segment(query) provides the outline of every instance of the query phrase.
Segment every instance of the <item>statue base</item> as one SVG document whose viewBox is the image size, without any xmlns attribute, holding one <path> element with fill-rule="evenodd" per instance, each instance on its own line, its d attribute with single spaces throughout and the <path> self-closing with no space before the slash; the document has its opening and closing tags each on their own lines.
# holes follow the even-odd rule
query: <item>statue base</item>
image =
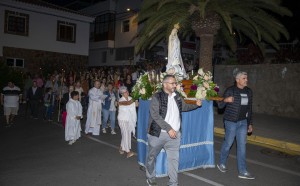
<svg viewBox="0 0 300 186">
<path fill-rule="evenodd" d="M 182 80 L 183 89 L 186 95 L 188 95 L 191 89 L 192 84 L 193 86 L 193 81 L 191 80 Z M 222 101 L 224 98 L 217 96 L 215 97 L 210 97 L 209 100 L 218 101 Z M 185 103 L 190 104 L 196 104 L 196 101 L 194 100 L 186 100 L 185 98 Z"/>
</svg>

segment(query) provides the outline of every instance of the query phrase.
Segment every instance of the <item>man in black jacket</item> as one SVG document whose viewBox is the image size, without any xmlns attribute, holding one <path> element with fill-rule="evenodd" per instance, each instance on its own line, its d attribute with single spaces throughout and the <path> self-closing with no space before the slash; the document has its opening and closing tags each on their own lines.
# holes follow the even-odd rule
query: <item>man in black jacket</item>
<svg viewBox="0 0 300 186">
<path fill-rule="evenodd" d="M 148 185 L 157 185 L 155 178 L 155 164 L 156 158 L 163 147 L 167 153 L 168 171 L 169 181 L 168 185 L 172 185 L 173 186 L 178 185 L 178 178 L 177 178 L 179 162 L 179 151 L 181 134 L 180 130 L 181 120 L 181 112 L 185 111 L 189 111 L 195 109 L 202 105 L 201 100 L 197 100 L 196 105 L 186 104 L 179 94 L 176 90 L 177 83 L 175 77 L 172 75 L 165 75 L 163 82 L 163 90 L 153 95 L 151 100 L 149 122 L 148 149 L 146 164 L 146 173 L 147 181 Z"/>
<path fill-rule="evenodd" d="M 246 162 L 246 147 L 247 133 L 252 133 L 253 128 L 252 127 L 252 93 L 251 89 L 246 86 L 248 81 L 246 72 L 239 71 L 235 76 L 236 81 L 234 85 L 226 89 L 224 93 L 224 100 L 218 104 L 221 109 L 226 106 L 224 115 L 225 133 L 225 138 L 223 144 L 221 148 L 219 164 L 217 166 L 219 170 L 223 173 L 227 171 L 226 164 L 230 149 L 233 143 L 235 138 L 237 142 L 237 158 L 238 170 L 239 172 L 238 177 L 244 179 L 256 179 L 247 171 Z"/>
<path fill-rule="evenodd" d="M 37 86 L 37 82 L 35 81 L 33 81 L 33 86 L 28 89 L 27 96 L 27 101 L 29 102 L 32 116 L 34 119 L 38 119 L 39 111 L 39 105 L 42 101 L 43 99 L 43 95 L 42 88 L 38 87 Z"/>
</svg>

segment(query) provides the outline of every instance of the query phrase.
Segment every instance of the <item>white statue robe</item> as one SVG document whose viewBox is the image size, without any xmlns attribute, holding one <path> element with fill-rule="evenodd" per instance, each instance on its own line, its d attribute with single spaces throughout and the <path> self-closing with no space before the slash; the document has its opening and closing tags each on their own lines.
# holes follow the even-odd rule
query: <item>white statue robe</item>
<svg viewBox="0 0 300 186">
<path fill-rule="evenodd" d="M 181 55 L 180 46 L 180 41 L 177 35 L 177 32 L 174 31 L 175 27 L 172 31 L 172 32 L 169 37 L 168 48 L 168 56 L 167 71 L 172 68 L 174 68 L 176 74 L 177 72 L 178 76 L 186 77 L 186 73 L 182 59 Z"/>
<path fill-rule="evenodd" d="M 118 121 L 119 127 L 120 125 L 122 139 L 121 140 L 121 147 L 123 151 L 128 152 L 130 151 L 131 147 L 131 133 L 135 134 L 135 130 L 137 119 L 136 108 L 135 103 L 133 103 L 129 105 L 120 105 L 119 108 L 118 117 Z M 122 96 L 119 100 L 119 102 L 132 100 L 132 98 L 130 96 L 127 100 L 123 97 Z"/>
<path fill-rule="evenodd" d="M 80 102 L 76 100 L 70 99 L 66 105 L 67 114 L 65 130 L 65 140 L 68 141 L 73 140 L 77 140 L 81 135 L 81 127 L 80 120 L 78 120 L 77 121 L 76 116 L 80 116 L 82 119 L 82 106 Z"/>
<path fill-rule="evenodd" d="M 101 117 L 102 103 L 102 99 L 103 93 L 101 90 L 94 87 L 90 89 L 88 94 L 89 96 L 89 104 L 87 114 L 87 119 L 85 128 L 85 132 L 86 134 L 91 133 L 94 135 L 99 135 L 100 133 Z"/>
</svg>

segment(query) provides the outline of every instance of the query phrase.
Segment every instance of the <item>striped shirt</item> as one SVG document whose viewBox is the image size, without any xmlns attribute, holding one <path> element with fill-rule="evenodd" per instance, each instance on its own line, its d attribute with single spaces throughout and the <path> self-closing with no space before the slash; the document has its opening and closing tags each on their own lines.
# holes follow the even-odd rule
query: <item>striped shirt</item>
<svg viewBox="0 0 300 186">
<path fill-rule="evenodd" d="M 12 87 L 12 88 L 8 86 L 6 87 L 4 87 L 2 91 L 2 95 L 4 95 L 4 107 L 18 107 L 19 105 L 19 97 L 21 94 L 20 88 L 16 86 Z"/>
</svg>

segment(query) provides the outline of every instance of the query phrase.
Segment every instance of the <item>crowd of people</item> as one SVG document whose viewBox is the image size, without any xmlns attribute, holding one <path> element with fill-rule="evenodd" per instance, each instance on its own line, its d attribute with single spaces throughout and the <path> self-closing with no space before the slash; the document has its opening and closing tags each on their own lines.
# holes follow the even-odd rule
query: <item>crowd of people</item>
<svg viewBox="0 0 300 186">
<path fill-rule="evenodd" d="M 13 119 L 18 113 L 19 103 L 26 103 L 26 115 L 29 109 L 32 119 L 43 119 L 50 122 L 56 120 L 62 124 L 66 132 L 66 140 L 71 145 L 79 138 L 81 129 L 80 122 L 82 117 L 86 117 L 85 129 L 84 130 L 86 134 L 98 135 L 109 132 L 114 136 L 116 133 L 115 128 L 117 123 L 121 130 L 122 138 L 120 149 L 120 154 L 127 153 L 127 157 L 131 157 L 134 154 L 130 151 L 131 147 L 131 136 L 135 135 L 136 111 L 137 103 L 130 98 L 130 93 L 139 76 L 147 71 L 162 71 L 165 65 L 147 64 L 149 65 L 138 66 L 116 67 L 108 67 L 92 68 L 81 71 L 54 71 L 45 75 L 39 74 L 32 75 L 28 72 L 24 78 L 24 87 L 19 88 L 13 82 L 9 82 L 7 87 L 3 88 L 2 95 L 4 101 L 4 95 L 14 95 L 9 97 L 11 100 L 6 99 L 4 103 L 6 120 L 5 127 L 11 127 L 13 124 Z"/>
<path fill-rule="evenodd" d="M 135 154 L 131 151 L 131 139 L 135 132 L 138 102 L 130 97 L 131 90 L 139 76 L 145 71 L 164 71 L 164 65 L 159 66 L 151 65 L 144 68 L 135 68 L 137 67 L 123 68 L 105 67 L 88 69 L 82 72 L 60 72 L 55 71 L 44 78 L 38 74 L 32 77 L 29 73 L 24 81 L 23 91 L 12 82 L 8 82 L 8 84 L 2 91 L 1 102 L 4 106 L 4 113 L 6 120 L 6 127 L 12 126 L 14 118 L 18 113 L 19 106 L 19 102 L 26 103 L 30 108 L 32 118 L 38 120 L 42 114 L 43 120 L 53 121 L 54 113 L 58 114 L 57 119 L 61 122 L 65 129 L 65 140 L 71 145 L 79 139 L 81 134 L 81 121 L 84 116 L 86 120 L 84 132 L 89 135 L 98 135 L 109 132 L 114 136 L 116 132 L 117 123 L 120 128 L 121 138 L 119 153 L 122 154 L 126 153 L 128 159 Z M 181 112 L 195 109 L 202 105 L 199 99 L 196 105 L 187 105 L 176 91 L 176 87 L 177 83 L 174 75 L 166 75 L 163 80 L 162 91 L 154 94 L 151 101 L 150 110 L 148 144 L 149 146 L 146 163 L 146 171 L 147 183 L 150 185 L 156 185 L 155 176 L 155 165 L 156 157 L 163 147 L 166 150 L 168 162 L 169 185 L 178 185 L 178 169 L 180 138 Z M 247 132 L 252 132 L 252 121 L 251 117 L 252 113 L 252 92 L 247 86 L 247 73 L 241 72 L 235 76 L 236 84 L 224 92 L 225 99 L 219 103 L 220 107 L 227 105 L 224 117 L 226 130 L 224 143 L 221 150 L 220 162 L 217 166 L 221 172 L 227 172 L 226 162 L 229 152 L 231 146 L 235 137 L 237 137 L 238 143 L 238 159 L 239 177 L 246 179 L 255 179 L 246 169 L 245 156 L 245 148 Z M 110 129 L 108 128 L 108 120 L 110 125 Z M 41 115 L 40 110 L 44 110 Z"/>
</svg>

